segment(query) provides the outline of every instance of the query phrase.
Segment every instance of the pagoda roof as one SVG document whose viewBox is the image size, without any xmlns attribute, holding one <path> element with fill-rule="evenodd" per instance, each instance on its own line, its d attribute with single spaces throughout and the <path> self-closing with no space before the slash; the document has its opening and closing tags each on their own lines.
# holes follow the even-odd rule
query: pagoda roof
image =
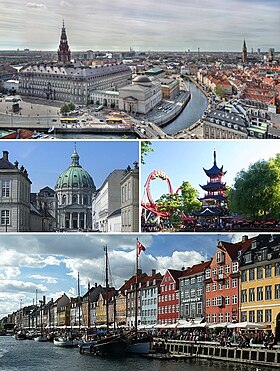
<svg viewBox="0 0 280 371">
<path fill-rule="evenodd" d="M 216 163 L 216 152 L 214 149 L 214 161 L 213 166 L 209 169 L 208 170 L 204 168 L 203 169 L 207 176 L 210 177 L 217 175 L 221 175 L 222 176 L 226 174 L 226 170 L 224 173 L 223 166 L 220 168 L 219 168 Z"/>
<path fill-rule="evenodd" d="M 205 185 L 200 185 L 200 186 L 202 189 L 208 191 L 206 190 L 211 190 L 223 188 L 225 187 L 226 183 L 216 182 L 217 183 L 212 182 L 214 183 L 209 183 Z"/>
<path fill-rule="evenodd" d="M 223 211 L 218 207 L 207 207 L 200 211 L 195 213 L 196 216 L 206 216 L 204 217 L 213 216 L 218 216 L 223 214 Z"/>
<path fill-rule="evenodd" d="M 227 197 L 222 195 L 207 195 L 204 197 L 199 199 L 200 201 L 203 200 L 211 199 L 220 201 L 223 200 L 227 199 Z"/>
</svg>

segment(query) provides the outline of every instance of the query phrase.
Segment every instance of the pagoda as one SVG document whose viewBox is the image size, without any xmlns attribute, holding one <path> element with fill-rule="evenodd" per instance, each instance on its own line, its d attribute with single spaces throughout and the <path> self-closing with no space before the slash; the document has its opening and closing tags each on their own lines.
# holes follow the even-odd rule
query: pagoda
<svg viewBox="0 0 280 371">
<path fill-rule="evenodd" d="M 209 170 L 202 168 L 209 179 L 206 185 L 199 185 L 203 190 L 207 192 L 204 197 L 199 199 L 202 203 L 202 210 L 195 215 L 199 216 L 212 217 L 216 217 L 224 215 L 226 207 L 227 200 L 227 196 L 225 192 L 226 188 L 226 183 L 222 182 L 222 177 L 227 173 L 223 169 L 223 165 L 220 169 L 217 165 L 216 160 L 216 152 L 214 149 L 214 161 L 213 165 Z"/>
<path fill-rule="evenodd" d="M 60 62 L 64 64 L 72 62 L 71 61 L 71 54 L 68 43 L 67 38 L 65 26 L 63 21 L 62 29 L 61 34 L 60 42 L 58 52 L 58 62 Z"/>
</svg>

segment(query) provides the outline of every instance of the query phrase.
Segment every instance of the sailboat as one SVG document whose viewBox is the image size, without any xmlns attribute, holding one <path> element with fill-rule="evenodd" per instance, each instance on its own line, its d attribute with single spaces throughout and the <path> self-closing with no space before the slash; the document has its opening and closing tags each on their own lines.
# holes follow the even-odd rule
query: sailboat
<svg viewBox="0 0 280 371">
<path fill-rule="evenodd" d="M 145 251 L 146 249 L 137 238 L 136 240 L 136 263 L 135 286 L 135 328 L 132 332 L 129 339 L 129 345 L 126 350 L 127 353 L 142 354 L 148 354 L 150 351 L 152 343 L 152 338 L 145 332 L 138 332 L 138 290 L 138 273 L 139 257 L 142 251 Z"/>
<path fill-rule="evenodd" d="M 43 334 L 43 321 L 42 314 L 43 308 L 42 304 L 43 306 L 43 301 L 40 300 L 40 335 L 35 337 L 34 336 L 34 341 L 39 342 L 45 342 L 47 341 L 47 337 Z"/>
<path fill-rule="evenodd" d="M 106 334 L 107 334 L 105 338 L 98 341 L 91 346 L 92 352 L 100 355 L 123 356 L 126 354 L 126 350 L 129 344 L 126 336 L 122 334 L 118 335 L 109 335 L 109 298 L 108 300 L 109 294 L 108 265 L 108 255 L 107 246 L 104 247 L 105 255 L 105 265 L 106 269 L 105 271 L 106 287 L 105 291 L 106 299 L 105 297 L 106 307 Z"/>
</svg>

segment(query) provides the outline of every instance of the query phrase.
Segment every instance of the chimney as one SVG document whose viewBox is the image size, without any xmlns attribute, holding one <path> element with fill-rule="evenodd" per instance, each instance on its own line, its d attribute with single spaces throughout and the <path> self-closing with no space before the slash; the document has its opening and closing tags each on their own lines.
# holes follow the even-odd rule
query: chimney
<svg viewBox="0 0 280 371">
<path fill-rule="evenodd" d="M 248 236 L 247 235 L 243 235 L 242 238 L 242 243 L 247 241 L 248 240 Z"/>
<path fill-rule="evenodd" d="M 137 274 L 140 275 L 142 274 L 142 269 L 138 268 Z"/>
<path fill-rule="evenodd" d="M 3 151 L 3 160 L 9 161 L 8 158 L 9 152 L 7 151 Z"/>
<path fill-rule="evenodd" d="M 46 296 L 44 294 L 43 299 L 43 305 L 47 304 L 46 303 Z"/>
<path fill-rule="evenodd" d="M 152 276 L 156 275 L 156 269 L 152 269 L 151 273 L 151 277 Z"/>
<path fill-rule="evenodd" d="M 95 288 L 97 288 L 97 283 L 95 283 Z"/>
</svg>

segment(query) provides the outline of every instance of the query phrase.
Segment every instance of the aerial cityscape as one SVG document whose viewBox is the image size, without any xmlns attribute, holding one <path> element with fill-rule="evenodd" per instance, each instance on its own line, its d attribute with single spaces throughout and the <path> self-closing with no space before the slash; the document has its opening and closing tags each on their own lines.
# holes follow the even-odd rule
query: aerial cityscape
<svg viewBox="0 0 280 371">
<path fill-rule="evenodd" d="M 28 37 L 28 46 L 0 51 L 1 72 L 0 77 L 0 121 L 3 138 L 94 138 L 115 136 L 121 138 L 197 138 L 202 139 L 279 138 L 279 52 L 274 30 L 268 39 L 268 33 L 278 12 L 275 1 L 261 2 L 253 10 L 250 2 L 232 0 L 228 6 L 233 9 L 237 3 L 243 3 L 243 13 L 227 15 L 240 29 L 235 33 L 223 32 L 223 44 L 213 39 L 213 34 L 221 32 L 225 27 L 224 20 L 207 33 L 209 40 L 198 38 L 203 26 L 201 21 L 195 28 L 199 31 L 191 41 L 196 46 L 188 47 L 180 41 L 180 34 L 176 34 L 178 46 L 158 48 L 161 43 L 156 43 L 158 35 L 153 35 L 156 48 L 148 47 L 143 50 L 137 42 L 129 39 L 129 47 L 114 46 L 99 48 L 81 50 L 71 43 L 79 34 L 72 36 L 75 28 L 66 12 L 59 38 L 59 24 L 55 37 L 53 24 L 50 32 L 41 31 L 43 40 L 53 37 L 52 45 L 57 45 L 57 51 L 47 50 L 43 44 L 34 49 L 29 46 L 37 45 L 36 37 Z M 273 15 L 265 32 L 260 32 L 253 23 L 249 34 L 247 27 L 253 21 L 252 14 L 264 21 L 266 8 Z M 27 10 L 39 17 L 54 11 L 53 7 L 45 4 L 27 3 Z M 197 18 L 199 10 L 177 2 L 171 12 L 185 7 Z M 116 5 L 116 19 L 124 12 L 129 14 L 130 6 L 126 9 Z M 73 11 L 71 2 L 62 1 L 58 7 L 66 7 L 69 12 Z M 99 4 L 98 11 L 104 17 L 106 6 Z M 218 13 L 223 11 L 211 1 L 205 2 L 211 4 Z M 164 17 L 168 7 L 165 3 L 160 11 Z M 192 22 L 183 28 L 190 33 Z M 144 29 L 137 37 L 144 38 Z M 11 46 L 15 36 L 11 33 Z M 241 23 L 246 14 L 246 24 Z M 145 16 L 139 19 L 145 23 Z M 255 28 L 255 38 L 251 36 Z"/>
</svg>

